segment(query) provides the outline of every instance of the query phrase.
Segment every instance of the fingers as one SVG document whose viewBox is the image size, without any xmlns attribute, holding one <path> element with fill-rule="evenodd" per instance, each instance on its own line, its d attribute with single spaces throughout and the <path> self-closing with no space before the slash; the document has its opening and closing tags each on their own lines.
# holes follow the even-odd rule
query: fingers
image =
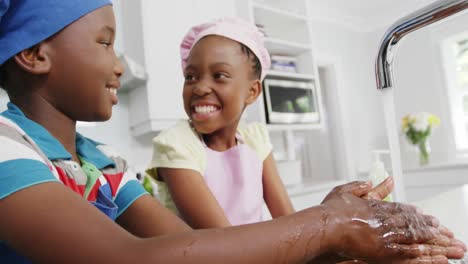
<svg viewBox="0 0 468 264">
<path fill-rule="evenodd" d="M 386 198 L 393 190 L 394 186 L 394 181 L 392 176 L 386 178 L 383 182 L 378 185 L 370 190 L 367 194 L 363 196 L 363 198 L 368 199 L 382 200 Z"/>
<path fill-rule="evenodd" d="M 447 240 L 449 245 L 461 248 L 465 253 L 467 251 L 467 247 L 465 243 L 455 238 L 454 237 L 454 233 L 446 227 L 441 225 L 440 227 L 439 225 L 439 230 L 442 236 L 442 238 L 440 237 L 436 238 L 436 239 L 433 244 L 440 245 L 446 245 L 442 243 L 447 243 Z"/>
<path fill-rule="evenodd" d="M 412 224 L 422 225 L 426 225 L 434 227 L 439 228 L 439 221 L 436 217 L 419 213 L 420 211 L 418 208 L 412 205 L 396 203 L 384 203 L 386 202 L 378 204 L 380 210 L 384 210 L 391 215 L 397 217 L 401 217 L 405 220 L 407 225 Z M 439 233 L 443 231 L 449 233 L 448 229 L 443 229 L 438 232 Z M 401 223 L 399 226 L 402 227 Z M 398 222 L 395 223 L 398 224 Z"/>
<path fill-rule="evenodd" d="M 389 216 L 384 215 L 379 218 L 379 214 L 375 214 L 377 219 L 383 219 L 384 226 L 390 227 L 405 228 L 413 225 L 420 226 L 429 226 L 437 228 L 436 222 L 432 216 L 422 215 L 406 215 L 392 214 Z M 444 237 L 448 239 L 449 237 L 442 235 Z M 440 233 L 439 229 L 437 233 L 437 234 L 441 234 Z"/>
<path fill-rule="evenodd" d="M 357 181 L 355 181 L 350 183 L 339 186 L 335 188 L 339 193 L 350 193 L 356 196 L 361 197 L 369 192 L 372 188 L 372 184 L 369 182 Z"/>
<path fill-rule="evenodd" d="M 439 231 L 442 232 L 440 233 L 450 238 L 454 238 L 454 236 L 453 232 L 446 227 L 442 225 L 439 226 Z"/>
<path fill-rule="evenodd" d="M 421 245 L 419 246 L 423 255 L 432 256 L 445 256 L 450 259 L 459 259 L 464 257 L 464 252 L 461 248 L 452 246 L 444 247 L 445 246 L 429 245 Z"/>
<path fill-rule="evenodd" d="M 322 202 L 322 204 L 329 200 L 336 195 L 340 194 L 349 193 L 355 196 L 360 197 L 361 197 L 368 193 L 372 188 L 372 184 L 369 182 L 357 181 L 353 181 L 355 182 L 348 183 L 343 185 L 337 186 L 328 194 Z"/>
<path fill-rule="evenodd" d="M 428 244 L 436 245 L 441 246 L 449 246 L 453 245 L 452 239 L 441 234 L 441 235 L 436 236 L 436 238 L 428 242 Z"/>
<path fill-rule="evenodd" d="M 378 208 L 387 212 L 387 213 L 394 214 L 399 214 L 404 213 L 415 214 L 417 213 L 417 209 L 416 207 L 412 205 L 399 203 L 391 202 L 383 202 L 372 199 L 368 201 L 372 204 L 372 203 L 376 204 L 380 207 Z"/>
<path fill-rule="evenodd" d="M 459 249 L 450 247 L 443 247 L 431 245 L 419 244 L 404 245 L 400 244 L 392 244 L 386 247 L 388 251 L 388 257 L 397 256 L 404 261 L 397 261 L 394 263 L 426 263 L 420 261 L 424 260 L 427 261 L 431 260 L 432 261 L 437 260 L 438 261 L 443 261 L 440 263 L 447 263 L 445 261 L 449 258 L 462 258 L 463 254 L 460 255 Z M 434 262 L 427 262 L 432 263 Z"/>
<path fill-rule="evenodd" d="M 398 256 L 402 259 L 412 259 L 424 257 L 433 257 L 442 256 L 447 259 L 460 259 L 464 257 L 464 252 L 461 248 L 452 246 L 446 247 L 433 245 L 421 244 L 413 244 L 409 245 L 401 244 L 392 244 L 386 247 L 387 251 L 387 256 Z"/>
<path fill-rule="evenodd" d="M 457 239 L 453 238 L 451 240 L 451 244 L 449 245 L 454 246 L 461 248 L 461 250 L 462 248 L 464 252 L 467 252 L 467 247 L 465 243 Z"/>
<path fill-rule="evenodd" d="M 456 239 L 447 237 L 443 235 L 439 235 L 438 237 L 433 240 L 429 241 L 428 244 L 432 245 L 437 248 L 438 247 L 448 248 L 447 249 L 446 257 L 450 258 L 458 258 L 463 257 L 466 251 L 466 245 L 462 242 Z"/>
<path fill-rule="evenodd" d="M 383 235 L 384 240 L 388 243 L 399 243 L 403 244 L 422 243 L 432 241 L 435 237 L 434 233 L 435 231 L 430 228 L 422 228 L 416 229 L 411 227 L 405 228 L 394 228 Z"/>
</svg>

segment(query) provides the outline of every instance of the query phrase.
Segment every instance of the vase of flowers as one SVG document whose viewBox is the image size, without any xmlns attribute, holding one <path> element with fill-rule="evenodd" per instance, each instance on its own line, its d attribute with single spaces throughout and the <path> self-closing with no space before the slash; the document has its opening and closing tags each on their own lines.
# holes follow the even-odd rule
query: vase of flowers
<svg viewBox="0 0 468 264">
<path fill-rule="evenodd" d="M 417 148 L 419 153 L 419 159 L 420 165 L 425 165 L 429 163 L 430 149 L 428 139 L 431 134 L 432 130 L 440 124 L 440 119 L 436 116 L 430 113 L 424 112 L 418 112 L 420 113 L 411 114 L 404 116 L 402 122 L 402 130 L 408 142 Z"/>
</svg>

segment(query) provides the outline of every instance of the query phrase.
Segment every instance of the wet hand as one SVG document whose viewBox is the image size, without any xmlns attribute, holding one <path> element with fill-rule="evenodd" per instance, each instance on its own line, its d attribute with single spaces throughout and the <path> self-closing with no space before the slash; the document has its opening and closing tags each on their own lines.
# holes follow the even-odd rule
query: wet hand
<svg viewBox="0 0 468 264">
<path fill-rule="evenodd" d="M 454 247 L 458 248 L 464 252 L 466 252 L 467 248 L 465 244 L 459 240 L 455 238 L 453 233 L 447 228 L 439 225 L 438 221 L 435 217 L 433 220 L 435 226 L 439 226 L 440 235 L 432 241 L 428 242 L 428 244 L 443 246 L 447 246 Z M 362 198 L 369 199 L 382 200 L 386 197 L 393 191 L 394 185 L 393 177 L 387 177 L 382 183 L 374 187 L 366 194 L 362 196 Z M 447 257 L 452 258 L 459 258 L 464 256 L 460 256 L 458 249 L 457 251 L 449 251 Z M 416 208 L 419 213 L 422 213 L 422 209 Z"/>
<path fill-rule="evenodd" d="M 384 202 L 376 200 L 366 200 L 358 198 L 367 194 L 373 188 L 369 183 L 359 182 L 349 184 L 337 187 L 326 197 L 322 204 L 327 212 L 325 233 L 330 240 L 335 240 L 334 251 L 349 259 L 362 259 L 372 264 L 372 260 L 379 260 L 373 263 L 426 263 L 431 260 L 435 263 L 446 263 L 446 256 L 458 256 L 462 251 L 451 242 L 449 244 L 444 234 L 438 229 L 438 222 L 432 217 L 421 214 L 414 206 Z"/>
<path fill-rule="evenodd" d="M 370 183 L 360 183 L 356 182 L 337 187 L 335 191 L 341 193 L 347 192 L 352 193 L 365 199 L 383 200 L 386 197 L 393 191 L 394 185 L 394 181 L 392 176 L 388 177 L 378 185 L 374 187 L 371 186 Z M 439 229 L 440 234 L 433 240 L 428 242 L 428 244 L 439 246 L 448 247 L 454 247 L 460 249 L 460 250 L 450 250 L 446 253 L 448 258 L 460 258 L 459 251 L 467 252 L 467 246 L 461 241 L 455 238 L 453 233 L 447 228 L 443 226 L 440 226 Z M 434 217 L 432 217 L 433 226 L 439 226 L 439 221 Z M 424 213 L 420 209 L 415 207 L 416 211 L 421 214 Z"/>
</svg>

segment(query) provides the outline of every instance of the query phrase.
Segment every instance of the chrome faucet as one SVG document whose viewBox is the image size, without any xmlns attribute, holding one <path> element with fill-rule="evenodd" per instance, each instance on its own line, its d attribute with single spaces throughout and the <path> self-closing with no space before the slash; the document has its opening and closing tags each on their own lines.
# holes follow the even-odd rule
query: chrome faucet
<svg viewBox="0 0 468 264">
<path fill-rule="evenodd" d="M 377 87 L 378 89 L 391 88 L 393 85 L 393 60 L 399 41 L 408 34 L 414 31 L 444 19 L 468 8 L 468 0 L 438 0 L 426 7 L 422 8 L 399 20 L 391 26 L 389 30 L 385 34 L 380 46 L 379 52 L 376 61 L 376 73 Z"/>
</svg>

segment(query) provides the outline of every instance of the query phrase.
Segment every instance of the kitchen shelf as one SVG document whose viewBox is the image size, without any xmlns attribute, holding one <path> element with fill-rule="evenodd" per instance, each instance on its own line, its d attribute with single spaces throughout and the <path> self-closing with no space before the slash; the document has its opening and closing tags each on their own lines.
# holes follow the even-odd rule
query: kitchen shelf
<svg viewBox="0 0 468 264">
<path fill-rule="evenodd" d="M 274 16 L 274 15 L 278 15 L 286 17 L 292 19 L 302 21 L 307 23 L 308 19 L 305 15 L 298 14 L 293 12 L 287 11 L 274 7 L 270 6 L 260 3 L 254 3 L 253 6 L 254 9 L 260 12 L 267 12 Z"/>
<path fill-rule="evenodd" d="M 284 11 L 284 12 L 296 14 L 300 16 L 306 16 L 307 12 L 307 6 L 305 2 L 309 0 L 287 0 L 289 1 L 281 0 L 251 0 L 252 5 L 261 5 L 271 7 L 274 9 Z"/>
<path fill-rule="evenodd" d="M 271 70 L 267 72 L 267 76 L 270 76 L 284 78 L 292 79 L 307 80 L 314 80 L 315 78 L 315 76 L 311 74 L 307 74 L 292 72 L 288 72 Z"/>
<path fill-rule="evenodd" d="M 293 55 L 297 56 L 307 52 L 311 52 L 311 46 L 307 44 L 300 43 L 284 40 L 273 38 L 266 38 L 265 41 L 265 45 L 271 54 L 275 54 L 277 55 L 282 54 L 289 55 Z"/>
</svg>

